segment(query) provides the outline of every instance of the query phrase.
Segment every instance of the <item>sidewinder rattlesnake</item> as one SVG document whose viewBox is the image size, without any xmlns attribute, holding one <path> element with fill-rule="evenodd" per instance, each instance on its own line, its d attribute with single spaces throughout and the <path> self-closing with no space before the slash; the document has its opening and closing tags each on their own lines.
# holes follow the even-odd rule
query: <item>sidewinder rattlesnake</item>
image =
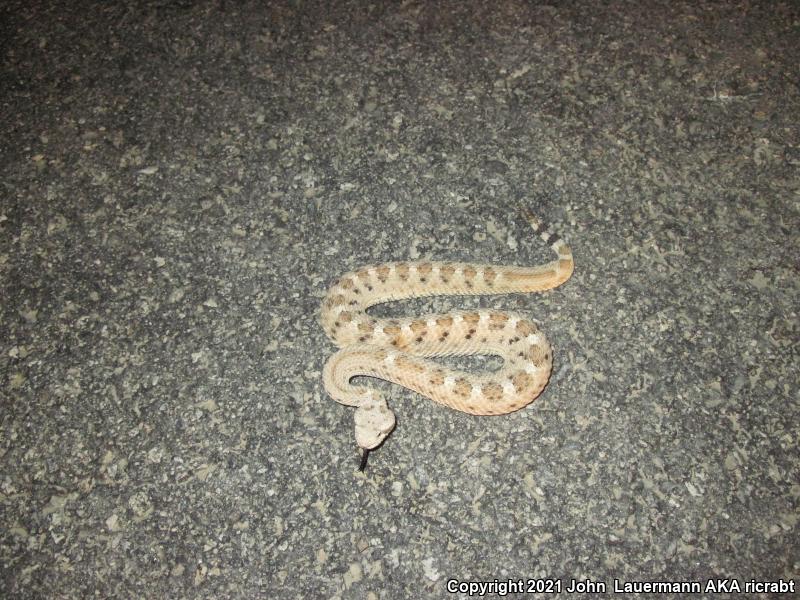
<svg viewBox="0 0 800 600">
<path fill-rule="evenodd" d="M 539 396 L 547 383 L 552 369 L 552 349 L 545 336 L 532 321 L 518 314 L 488 309 L 470 310 L 403 318 L 374 318 L 365 311 L 373 305 L 395 300 L 434 295 L 479 295 L 541 292 L 562 285 L 573 273 L 574 263 L 570 247 L 544 223 L 528 212 L 527 218 L 533 229 L 557 254 L 557 259 L 544 265 L 525 267 L 446 262 L 397 262 L 362 267 L 341 277 L 329 290 L 321 306 L 321 323 L 327 335 L 340 349 L 326 361 L 323 371 L 323 383 L 328 394 L 338 402 L 355 407 L 355 437 L 363 453 L 361 469 L 365 466 L 368 452 L 381 444 L 395 426 L 395 417 L 379 390 L 349 382 L 355 376 L 377 377 L 401 385 L 446 406 L 474 415 L 500 415 L 521 409 Z M 496 355 L 504 360 L 503 366 L 496 372 L 474 374 L 445 367 L 429 359 L 435 357 L 474 355 Z"/>
</svg>

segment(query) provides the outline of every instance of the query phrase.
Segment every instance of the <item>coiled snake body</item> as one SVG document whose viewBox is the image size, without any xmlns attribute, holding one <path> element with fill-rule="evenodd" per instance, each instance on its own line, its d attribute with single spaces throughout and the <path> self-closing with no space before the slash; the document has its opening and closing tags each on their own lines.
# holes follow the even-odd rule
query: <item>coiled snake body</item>
<svg viewBox="0 0 800 600">
<path fill-rule="evenodd" d="M 528 267 L 442 262 L 400 262 L 366 266 L 342 276 L 329 290 L 321 305 L 321 323 L 327 335 L 340 349 L 326 361 L 323 372 L 323 383 L 328 394 L 338 402 L 355 407 L 355 432 L 357 444 L 364 450 L 363 469 L 368 451 L 380 445 L 395 426 L 395 417 L 379 390 L 349 383 L 354 376 L 369 376 L 384 379 L 403 386 L 444 405 L 473 415 L 500 415 L 520 409 L 540 395 L 548 381 L 552 367 L 552 349 L 545 336 L 533 322 L 518 314 L 493 310 L 458 311 L 407 318 L 374 318 L 365 312 L 370 306 L 394 300 L 433 295 L 472 295 L 540 292 L 559 286 L 571 276 L 574 266 L 570 247 L 545 224 L 529 213 L 528 219 L 533 229 L 557 254 L 557 259 L 544 265 Z M 503 359 L 504 365 L 496 372 L 476 374 L 443 367 L 430 358 L 474 354 L 496 355 Z"/>
</svg>

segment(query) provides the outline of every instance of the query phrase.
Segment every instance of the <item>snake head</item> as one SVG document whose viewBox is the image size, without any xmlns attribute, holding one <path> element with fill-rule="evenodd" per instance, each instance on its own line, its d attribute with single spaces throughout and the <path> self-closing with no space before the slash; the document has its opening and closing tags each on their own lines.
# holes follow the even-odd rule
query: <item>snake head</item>
<svg viewBox="0 0 800 600">
<path fill-rule="evenodd" d="M 372 450 L 381 444 L 391 432 L 395 426 L 396 422 L 395 416 L 383 398 L 370 397 L 357 408 L 354 416 L 355 424 L 355 435 L 357 443 L 363 450 Z"/>
</svg>

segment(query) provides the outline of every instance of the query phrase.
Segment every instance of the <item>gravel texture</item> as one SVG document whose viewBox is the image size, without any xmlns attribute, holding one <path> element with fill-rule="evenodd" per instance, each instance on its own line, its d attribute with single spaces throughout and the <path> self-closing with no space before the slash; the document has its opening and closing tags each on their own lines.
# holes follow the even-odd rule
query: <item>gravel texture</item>
<svg viewBox="0 0 800 600">
<path fill-rule="evenodd" d="M 719 597 L 705 587 L 710 578 L 800 584 L 800 392 L 800 127 L 800 6 L 793 2 L 527 2 L 519 1 L 291 2 L 9 2 L 0 7 L 0 277 L 3 285 L 0 312 L 0 588 L 8 598 L 353 598 L 468 597 L 448 590 L 448 582 L 553 580 L 565 590 L 573 579 L 590 580 L 597 597 L 613 597 L 614 582 L 701 582 L 704 591 L 687 597 Z M 539 319 L 556 349 L 553 377 L 543 396 L 523 411 L 504 417 L 476 419 L 384 383 L 399 426 L 360 474 L 350 409 L 329 400 L 321 385 L 321 367 L 334 349 L 315 320 L 320 301 L 335 276 L 365 263 L 416 258 L 536 265 L 552 255 L 519 221 L 518 205 L 530 206 L 569 240 L 577 263 L 572 280 L 547 294 L 413 301 L 378 309 L 377 314 L 407 314 L 479 306 L 513 309 Z"/>
</svg>

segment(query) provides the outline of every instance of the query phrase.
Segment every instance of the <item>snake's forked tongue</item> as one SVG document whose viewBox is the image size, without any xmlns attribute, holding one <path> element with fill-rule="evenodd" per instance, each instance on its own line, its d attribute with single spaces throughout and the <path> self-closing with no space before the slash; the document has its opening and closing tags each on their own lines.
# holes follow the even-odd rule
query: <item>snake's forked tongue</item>
<svg viewBox="0 0 800 600">
<path fill-rule="evenodd" d="M 365 470 L 367 463 L 368 458 L 370 451 L 369 449 L 362 449 L 362 454 L 359 469 L 359 471 L 363 472 Z"/>
</svg>

